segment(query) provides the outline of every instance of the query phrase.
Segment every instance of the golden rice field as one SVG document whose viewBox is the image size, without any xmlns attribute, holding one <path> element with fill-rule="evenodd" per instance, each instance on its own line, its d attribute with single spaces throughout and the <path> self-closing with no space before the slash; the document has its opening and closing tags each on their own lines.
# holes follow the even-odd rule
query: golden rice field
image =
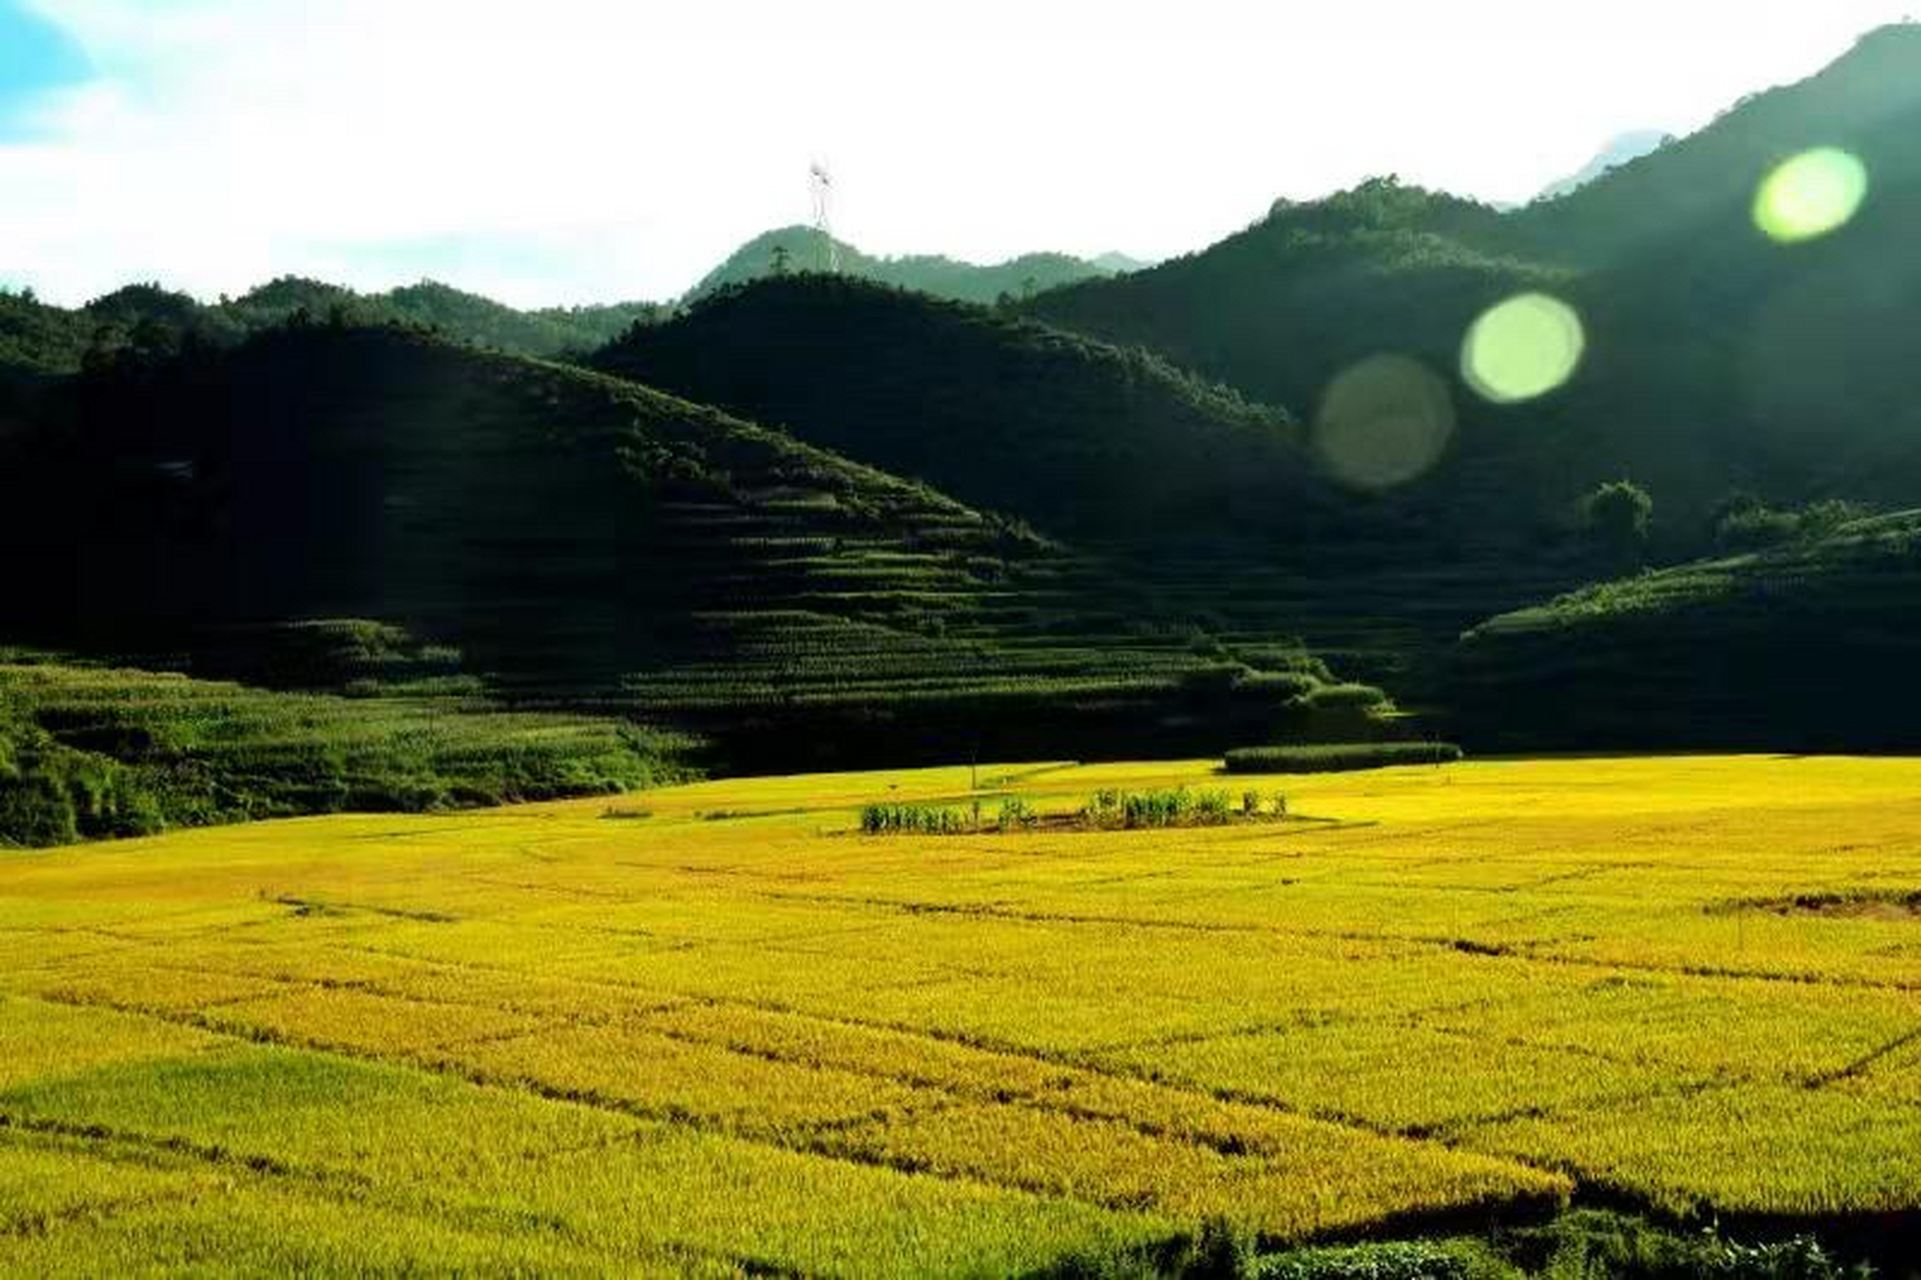
<svg viewBox="0 0 1921 1280">
<path fill-rule="evenodd" d="M 1921 762 L 1790 757 L 1483 762 L 1280 780 L 1299 820 L 1208 829 L 877 838 L 855 832 L 861 802 L 966 798 L 967 769 L 749 780 L 465 815 L 294 820 L 34 854 L 0 853 L 0 1271 L 106 1273 L 153 1265 L 245 1270 L 536 1269 L 556 1271 L 1006 1274 L 1147 1244 L 1224 1217 L 1278 1241 L 1535 1214 L 1570 1197 L 1609 1196 L 1668 1211 L 1817 1217 L 1921 1209 Z M 985 769 L 981 785 L 1061 810 L 1103 786 L 1241 785 L 1196 763 Z"/>
</svg>

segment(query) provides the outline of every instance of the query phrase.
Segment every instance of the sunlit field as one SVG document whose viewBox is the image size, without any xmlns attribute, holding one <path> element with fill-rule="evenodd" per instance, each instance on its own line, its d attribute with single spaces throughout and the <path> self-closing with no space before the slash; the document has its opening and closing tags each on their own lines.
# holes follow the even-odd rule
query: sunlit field
<svg viewBox="0 0 1921 1280">
<path fill-rule="evenodd" d="M 1011 1273 L 1140 1251 L 1223 1218 L 1276 1242 L 1526 1221 L 1574 1197 L 1670 1215 L 1819 1222 L 1921 1210 L 1921 761 L 1795 758 L 1497 761 L 1248 781 L 1288 796 L 1288 819 L 1197 829 L 862 836 L 862 804 L 1027 799 L 1042 815 L 1078 808 L 1099 788 L 1244 788 L 1210 763 L 1007 767 L 944 770 L 748 780 L 461 815 L 304 819 L 0 858 L 0 1271 L 105 1273 L 153 1264 L 213 1267 Z"/>
</svg>

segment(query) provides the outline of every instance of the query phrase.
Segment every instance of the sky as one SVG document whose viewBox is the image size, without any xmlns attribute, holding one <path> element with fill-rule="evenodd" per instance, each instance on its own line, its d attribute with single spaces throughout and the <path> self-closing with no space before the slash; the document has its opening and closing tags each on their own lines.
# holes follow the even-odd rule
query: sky
<svg viewBox="0 0 1921 1280">
<path fill-rule="evenodd" d="M 673 297 L 760 230 L 810 219 L 808 166 L 820 160 L 834 173 L 834 231 L 869 253 L 939 252 L 984 262 L 1038 249 L 1162 258 L 1199 248 L 1256 220 L 1276 197 L 1307 199 L 1381 173 L 1493 201 L 1522 201 L 1630 129 L 1695 130 L 1745 93 L 1812 75 L 1871 27 L 1900 18 L 1917 0 L 1343 0 L 1306 5 L 1279 0 L 815 0 L 0 0 L 0 280 L 73 305 L 132 280 L 153 280 L 209 298 L 294 273 L 372 290 L 431 277 L 525 306 Z"/>
</svg>

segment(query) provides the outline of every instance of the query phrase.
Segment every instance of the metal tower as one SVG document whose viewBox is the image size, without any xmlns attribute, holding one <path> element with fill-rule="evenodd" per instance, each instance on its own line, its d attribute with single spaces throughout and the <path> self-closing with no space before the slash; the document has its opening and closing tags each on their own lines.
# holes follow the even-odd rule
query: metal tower
<svg viewBox="0 0 1921 1280">
<path fill-rule="evenodd" d="M 823 241 L 827 272 L 837 274 L 840 269 L 838 247 L 832 232 L 831 217 L 832 177 L 824 163 L 816 162 L 810 166 L 810 186 L 814 217 L 813 226 Z"/>
</svg>

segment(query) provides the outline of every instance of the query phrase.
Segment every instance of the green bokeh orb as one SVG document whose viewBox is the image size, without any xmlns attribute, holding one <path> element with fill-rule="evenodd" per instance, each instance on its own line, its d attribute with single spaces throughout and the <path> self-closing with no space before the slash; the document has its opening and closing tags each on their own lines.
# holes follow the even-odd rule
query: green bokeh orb
<svg viewBox="0 0 1921 1280">
<path fill-rule="evenodd" d="M 1461 353 L 1464 380 L 1481 396 L 1496 403 L 1516 403 L 1537 398 L 1563 386 L 1576 372 L 1586 348 L 1585 328 L 1573 308 L 1556 298 L 1542 293 L 1525 293 L 1509 299 L 1486 311 L 1470 328 Z"/>
<path fill-rule="evenodd" d="M 1378 354 L 1347 368 L 1329 385 L 1314 421 L 1314 445 L 1326 468 L 1343 483 L 1355 489 L 1378 491 L 1409 483 L 1432 469 L 1442 457 L 1455 429 L 1453 401 L 1445 381 L 1417 360 L 1397 354 Z"/>
<path fill-rule="evenodd" d="M 1837 148 L 1819 148 L 1798 154 L 1774 168 L 1763 181 L 1755 200 L 1754 219 L 1762 232 L 1777 243 L 1795 243 L 1822 237 L 1842 227 L 1853 218 L 1868 194 L 1869 176 L 1865 164 L 1853 154 Z"/>
</svg>

